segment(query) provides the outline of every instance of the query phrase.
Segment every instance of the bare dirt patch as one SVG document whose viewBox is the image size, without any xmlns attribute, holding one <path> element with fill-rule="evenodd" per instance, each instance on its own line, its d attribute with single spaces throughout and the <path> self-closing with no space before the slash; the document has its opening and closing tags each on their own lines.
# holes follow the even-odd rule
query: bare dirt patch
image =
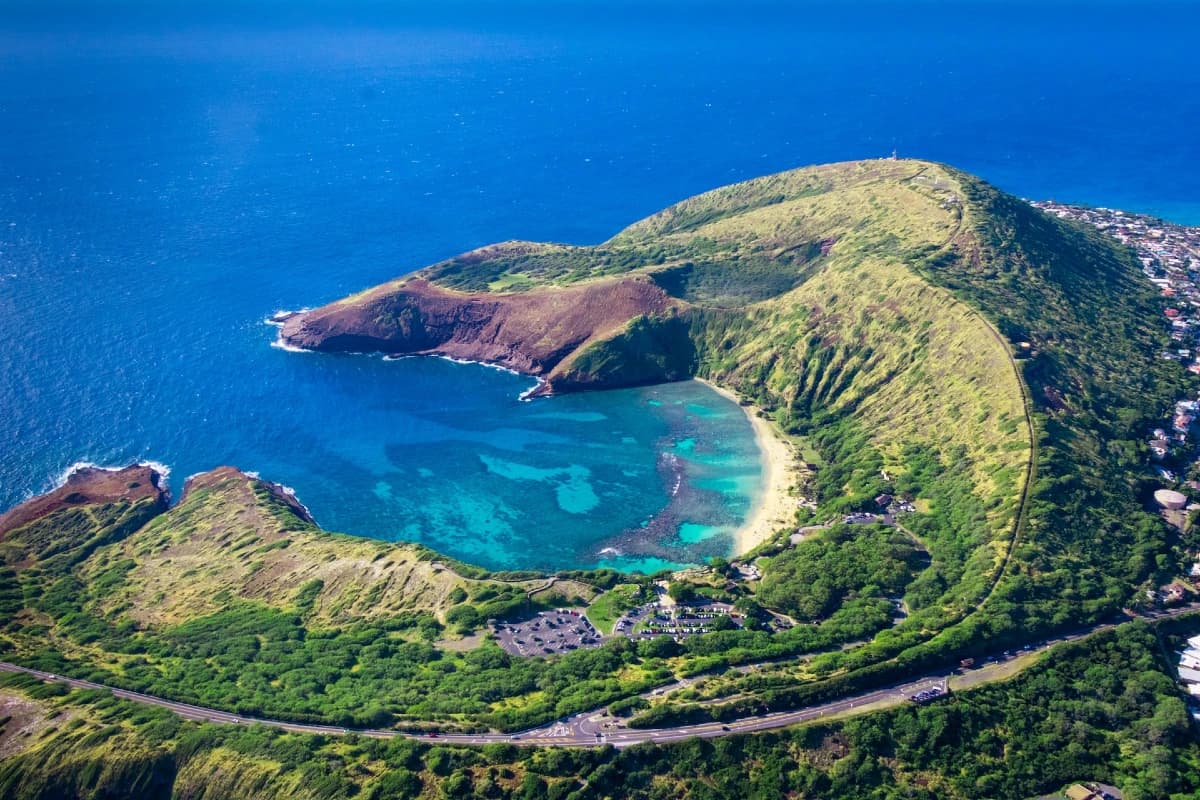
<svg viewBox="0 0 1200 800">
<path fill-rule="evenodd" d="M 5 720 L 0 728 L 0 760 L 16 755 L 30 746 L 46 728 L 63 724 L 71 719 L 71 714 L 53 712 L 47 707 L 22 695 L 0 691 L 0 720 Z"/>
</svg>

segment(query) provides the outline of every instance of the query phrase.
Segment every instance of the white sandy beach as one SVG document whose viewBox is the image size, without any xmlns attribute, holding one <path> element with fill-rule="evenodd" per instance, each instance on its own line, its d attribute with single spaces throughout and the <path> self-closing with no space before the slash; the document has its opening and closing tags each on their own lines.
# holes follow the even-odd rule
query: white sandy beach
<svg viewBox="0 0 1200 800">
<path fill-rule="evenodd" d="M 757 547 L 782 527 L 794 522 L 797 505 L 796 500 L 789 492 L 796 480 L 797 458 L 793 446 L 779 434 L 770 422 L 758 416 L 758 408 L 752 405 L 741 407 L 754 428 L 756 441 L 762 454 L 763 466 L 762 488 L 743 526 L 736 531 L 735 555 L 741 555 Z M 740 402 L 734 393 L 703 379 L 696 379 L 726 398 Z"/>
</svg>

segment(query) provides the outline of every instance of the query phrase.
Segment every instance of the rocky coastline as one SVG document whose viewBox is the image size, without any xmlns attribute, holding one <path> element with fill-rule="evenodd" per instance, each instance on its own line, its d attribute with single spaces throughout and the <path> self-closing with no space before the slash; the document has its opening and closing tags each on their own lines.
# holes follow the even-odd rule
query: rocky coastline
<svg viewBox="0 0 1200 800">
<path fill-rule="evenodd" d="M 582 368 L 579 361 L 594 346 L 622 338 L 636 320 L 653 320 L 664 328 L 679 321 L 687 306 L 642 276 L 512 293 L 468 293 L 446 289 L 419 278 L 390 283 L 347 301 L 340 301 L 310 311 L 276 315 L 271 321 L 281 327 L 277 342 L 284 348 L 326 352 L 373 352 L 387 356 L 432 355 L 498 366 L 538 378 L 542 381 L 526 396 L 533 397 L 591 388 L 614 388 L 689 378 L 690 370 L 672 366 L 667 341 L 651 342 L 646 356 L 658 356 L 665 366 L 602 371 Z"/>
<path fill-rule="evenodd" d="M 81 467 L 70 473 L 63 484 L 49 492 L 29 499 L 0 516 L 0 540 L 10 532 L 64 508 L 124 501 L 132 504 L 149 497 L 160 510 L 166 510 L 171 498 L 162 481 L 162 475 L 149 464 L 135 464 L 123 468 L 111 469 L 93 466 Z"/>
</svg>

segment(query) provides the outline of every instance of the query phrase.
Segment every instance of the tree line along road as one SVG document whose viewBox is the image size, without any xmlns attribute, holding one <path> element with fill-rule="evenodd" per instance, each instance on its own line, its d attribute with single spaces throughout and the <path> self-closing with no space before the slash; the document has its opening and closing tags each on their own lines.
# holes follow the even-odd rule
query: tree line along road
<svg viewBox="0 0 1200 800">
<path fill-rule="evenodd" d="M 594 747 L 600 745 L 627 747 L 645 742 L 667 742 L 757 732 L 869 710 L 876 710 L 903 703 L 913 694 L 933 686 L 948 687 L 949 669 L 938 670 L 901 683 L 803 708 L 743 718 L 724 723 L 707 722 L 669 728 L 619 729 L 607 734 L 590 723 L 597 711 L 582 712 L 565 720 L 511 734 L 490 733 L 474 734 L 409 733 L 398 730 L 355 729 L 244 716 L 114 687 L 0 661 L 0 672 L 24 673 L 45 681 L 80 688 L 112 692 L 114 697 L 169 710 L 188 720 L 229 724 L 262 724 L 295 733 L 334 735 L 352 734 L 382 738 L 397 736 L 417 740 L 462 745 L 485 745 L 499 742 L 538 747 Z M 1123 620 L 1101 624 L 1025 646 L 1018 654 L 1008 653 L 1000 658 L 1032 655 L 1048 650 L 1054 645 L 1081 639 L 1122 624 Z M 1028 666 L 1029 660 L 1017 669 L 975 670 L 965 682 L 972 686 L 1006 678 Z M 1152 620 L 1169 618 L 1200 610 L 1200 601 L 1145 617 Z"/>
<path fill-rule="evenodd" d="M 425 742 L 476 745 L 507 743 L 527 746 L 570 747 L 609 745 L 620 748 L 642 743 L 670 743 L 694 737 L 707 738 L 771 730 L 806 722 L 884 708 L 904 703 L 912 694 L 935 685 L 948 686 L 951 667 L 925 674 L 905 682 L 804 708 L 737 719 L 726 723 L 710 722 L 659 729 L 620 729 L 610 732 L 599 730 L 592 721 L 598 711 L 585 712 L 566 719 L 514 734 L 487 733 L 473 734 L 411 733 L 393 730 L 357 729 L 248 717 L 46 672 L 0 661 L 0 671 L 28 674 L 47 682 L 60 683 L 74 688 L 107 691 L 121 699 L 167 709 L 188 720 L 225 724 L 252 724 L 272 726 L 290 732 L 329 735 L 357 735 L 382 738 L 403 737 Z M 1023 650 L 997 658 L 1000 663 L 1007 658 L 1041 653 L 1058 644 L 1079 640 L 1124 623 L 1124 621 L 1104 623 L 1026 646 Z M 1014 669 L 991 669 L 986 666 L 972 672 L 964 683 L 972 686 L 1011 677 Z M 1199 602 L 1140 618 L 1153 620 L 1169 618 L 1200 610 Z M 1014 672 L 1020 672 L 1034 660 L 1029 659 Z"/>
</svg>

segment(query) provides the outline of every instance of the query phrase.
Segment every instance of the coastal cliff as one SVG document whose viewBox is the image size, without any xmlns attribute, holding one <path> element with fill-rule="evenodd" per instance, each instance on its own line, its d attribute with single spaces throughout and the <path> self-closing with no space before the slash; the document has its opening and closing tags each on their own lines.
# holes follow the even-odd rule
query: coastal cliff
<svg viewBox="0 0 1200 800">
<path fill-rule="evenodd" d="M 4 540 L 12 532 L 61 510 L 99 504 L 121 503 L 136 504 L 144 500 L 156 510 L 165 510 L 170 496 L 161 484 L 161 477 L 150 465 L 136 464 L 122 469 L 107 469 L 88 466 L 73 471 L 63 485 L 47 493 L 33 498 L 0 516 L 0 540 Z"/>
<path fill-rule="evenodd" d="M 396 355 L 434 355 L 493 364 L 545 379 L 535 394 L 569 390 L 598 382 L 596 371 L 579 369 L 578 362 L 592 348 L 633 338 L 645 367 L 611 372 L 603 376 L 603 385 L 610 387 L 686 378 L 692 365 L 681 361 L 670 332 L 681 330 L 688 305 L 669 295 L 645 276 L 595 280 L 581 285 L 517 293 L 473 293 L 448 290 L 419 277 L 381 287 L 349 302 L 339 302 L 288 318 L 283 323 L 279 338 L 288 346 L 320 351 L 373 351 Z M 665 331 L 658 339 L 646 331 Z"/>
</svg>

